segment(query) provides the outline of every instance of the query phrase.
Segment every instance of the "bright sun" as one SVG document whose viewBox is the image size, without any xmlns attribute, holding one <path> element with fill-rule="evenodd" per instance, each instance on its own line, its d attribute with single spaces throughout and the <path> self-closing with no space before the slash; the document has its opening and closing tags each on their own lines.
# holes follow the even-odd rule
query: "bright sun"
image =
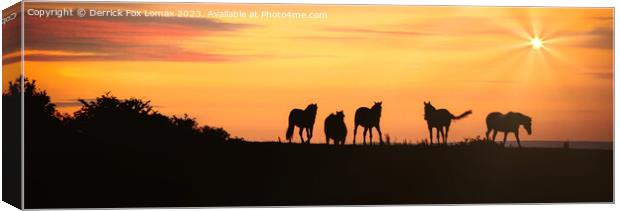
<svg viewBox="0 0 620 211">
<path fill-rule="evenodd" d="M 537 49 L 541 49 L 539 48 L 543 47 L 543 41 L 539 38 L 532 38 L 530 41 L 530 46 L 531 44 L 532 48 Z"/>
</svg>

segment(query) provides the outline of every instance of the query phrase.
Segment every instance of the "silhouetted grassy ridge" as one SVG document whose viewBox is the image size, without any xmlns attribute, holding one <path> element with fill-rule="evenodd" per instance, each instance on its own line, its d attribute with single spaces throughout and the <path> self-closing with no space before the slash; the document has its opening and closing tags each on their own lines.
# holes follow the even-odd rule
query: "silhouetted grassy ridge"
<svg viewBox="0 0 620 211">
<path fill-rule="evenodd" d="M 126 148 L 116 150 L 112 153 L 98 150 L 86 150 L 61 153 L 47 160 L 48 165 L 37 167 L 41 171 L 29 177 L 32 187 L 27 187 L 28 207 L 106 207 L 167 206 L 248 206 L 362 204 L 526 203 L 575 202 L 611 202 L 613 194 L 612 151 L 600 150 L 548 149 L 521 149 L 469 146 L 432 147 L 416 146 L 376 146 L 372 147 L 265 143 L 205 143 L 186 150 L 173 149 L 166 151 L 138 151 Z"/>
<path fill-rule="evenodd" d="M 473 139 L 461 144 L 449 146 L 405 145 L 344 146 L 247 142 L 230 136 L 224 129 L 208 126 L 200 126 L 191 117 L 169 117 L 154 111 L 149 102 L 138 99 L 119 99 L 109 94 L 102 95 L 93 101 L 81 101 L 82 107 L 72 115 L 60 115 L 45 92 L 37 89 L 34 82 L 26 81 L 23 90 L 19 83 L 11 84 L 7 92 L 3 93 L 3 100 L 16 101 L 22 91 L 25 96 L 25 146 L 25 208 L 126 207 L 241 206 L 383 204 L 508 203 L 593 202 L 611 202 L 613 195 L 613 150 L 543 149 L 526 148 L 522 149 L 504 148 L 494 143 Z"/>
</svg>

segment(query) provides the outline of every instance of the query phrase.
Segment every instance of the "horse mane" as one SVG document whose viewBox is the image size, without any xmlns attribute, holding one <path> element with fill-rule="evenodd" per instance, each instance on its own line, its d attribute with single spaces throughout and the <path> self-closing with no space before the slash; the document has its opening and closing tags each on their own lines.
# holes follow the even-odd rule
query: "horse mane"
<svg viewBox="0 0 620 211">
<path fill-rule="evenodd" d="M 381 108 L 382 102 L 375 102 L 375 103 L 371 108 L 371 109 L 373 112 L 373 114 L 377 116 L 377 118 L 381 117 L 382 107 Z"/>
<path fill-rule="evenodd" d="M 526 120 L 526 121 L 531 123 L 532 119 L 532 118 L 526 115 L 519 113 L 519 114 L 521 117 L 522 118 Z"/>
<path fill-rule="evenodd" d="M 310 112 L 316 112 L 317 110 L 317 104 L 309 104 L 305 109 L 305 111 Z"/>
<path fill-rule="evenodd" d="M 506 115 L 506 116 L 511 115 L 515 116 L 518 119 L 524 122 L 530 122 L 531 124 L 532 118 L 519 112 L 508 112 Z"/>
<path fill-rule="evenodd" d="M 424 115 L 424 119 L 427 120 L 430 118 L 431 114 L 432 111 L 436 111 L 436 108 L 432 105 L 430 101 L 427 103 L 428 102 L 424 102 L 425 108 L 424 106 L 425 111 Z"/>
</svg>

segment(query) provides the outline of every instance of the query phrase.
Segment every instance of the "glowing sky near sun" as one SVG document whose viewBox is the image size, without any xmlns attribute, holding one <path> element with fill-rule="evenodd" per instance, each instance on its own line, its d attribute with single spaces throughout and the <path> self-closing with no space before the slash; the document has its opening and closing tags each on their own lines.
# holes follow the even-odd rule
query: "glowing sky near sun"
<svg viewBox="0 0 620 211">
<path fill-rule="evenodd" d="M 319 108 L 315 128 L 315 142 L 323 143 L 323 120 L 329 113 L 344 110 L 346 123 L 349 128 L 348 144 L 352 139 L 353 114 L 357 107 L 371 106 L 373 101 L 383 101 L 382 129 L 395 141 L 424 139 L 429 135 L 423 117 L 423 101 L 431 101 L 437 108 L 446 108 L 456 115 L 472 108 L 473 115 L 453 123 L 450 133 L 451 141 L 483 135 L 485 131 L 484 119 L 487 113 L 515 111 L 527 114 L 533 118 L 533 134 L 520 136 L 526 140 L 590 140 L 613 141 L 613 10 L 608 8 L 533 8 L 299 5 L 169 4 L 73 4 L 27 3 L 28 8 L 71 8 L 175 10 L 179 9 L 208 10 L 324 12 L 328 16 L 322 19 L 250 18 L 135 18 L 127 17 L 105 18 L 48 18 L 26 17 L 26 74 L 44 88 L 64 113 L 77 110 L 75 98 L 90 99 L 109 91 L 118 97 L 137 97 L 151 100 L 158 110 L 167 115 L 189 114 L 203 124 L 223 127 L 233 135 L 252 140 L 276 140 L 284 137 L 288 114 L 292 108 L 305 108 L 307 104 L 317 103 Z M 12 79 L 3 74 L 3 84 Z M 2 60 L 12 61 L 6 54 Z"/>
</svg>

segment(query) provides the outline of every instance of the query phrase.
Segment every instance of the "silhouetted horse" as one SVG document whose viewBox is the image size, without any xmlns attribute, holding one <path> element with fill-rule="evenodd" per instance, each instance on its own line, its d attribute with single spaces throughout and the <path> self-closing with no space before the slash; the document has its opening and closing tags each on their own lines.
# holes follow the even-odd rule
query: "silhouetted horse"
<svg viewBox="0 0 620 211">
<path fill-rule="evenodd" d="M 444 144 L 448 143 L 447 142 L 449 129 L 452 119 L 457 120 L 466 117 L 472 113 L 471 109 L 458 116 L 455 116 L 445 109 L 437 109 L 433 106 L 432 106 L 430 100 L 428 103 L 424 101 L 424 109 L 425 111 L 424 118 L 427 122 L 429 132 L 430 136 L 430 143 L 432 146 L 432 135 L 433 137 L 432 129 L 435 128 L 437 129 L 437 143 L 440 144 L 440 134 L 441 134 Z M 445 132 L 443 131 L 445 127 Z"/>
<path fill-rule="evenodd" d="M 344 115 L 343 111 L 339 111 L 335 114 L 333 113 L 328 116 L 325 120 L 324 128 L 326 139 L 326 144 L 329 144 L 329 140 L 333 138 L 335 146 L 336 145 L 344 145 L 346 140 L 347 130 L 346 126 L 344 122 Z"/>
<path fill-rule="evenodd" d="M 517 112 L 509 112 L 504 115 L 499 112 L 493 112 L 487 115 L 486 121 L 487 129 L 486 136 L 487 140 L 492 140 L 489 137 L 489 133 L 493 130 L 493 135 L 492 139 L 494 142 L 498 131 L 504 132 L 504 145 L 505 145 L 507 138 L 508 133 L 514 133 L 519 147 L 521 147 L 519 136 L 519 126 L 523 125 L 529 135 L 531 135 L 531 118 L 527 116 Z"/>
<path fill-rule="evenodd" d="M 370 129 L 370 144 L 372 144 L 372 128 L 374 127 L 378 130 L 380 140 L 380 144 L 383 144 L 382 133 L 380 127 L 380 121 L 382 106 L 381 108 L 382 102 L 375 102 L 371 109 L 365 107 L 361 107 L 356 110 L 355 116 L 355 120 L 353 145 L 355 145 L 356 139 L 356 135 L 358 126 L 361 125 L 364 127 L 363 140 L 363 144 L 366 145 L 366 134 Z"/>
<path fill-rule="evenodd" d="M 303 129 L 306 129 L 307 139 L 308 137 L 307 143 L 309 144 L 313 134 L 313 128 L 315 120 L 318 107 L 317 104 L 309 104 L 305 110 L 298 109 L 294 109 L 290 112 L 288 122 L 289 122 L 287 131 L 286 132 L 286 139 L 291 142 L 295 126 L 300 127 L 299 132 L 301 143 L 304 143 L 303 134 Z"/>
</svg>

